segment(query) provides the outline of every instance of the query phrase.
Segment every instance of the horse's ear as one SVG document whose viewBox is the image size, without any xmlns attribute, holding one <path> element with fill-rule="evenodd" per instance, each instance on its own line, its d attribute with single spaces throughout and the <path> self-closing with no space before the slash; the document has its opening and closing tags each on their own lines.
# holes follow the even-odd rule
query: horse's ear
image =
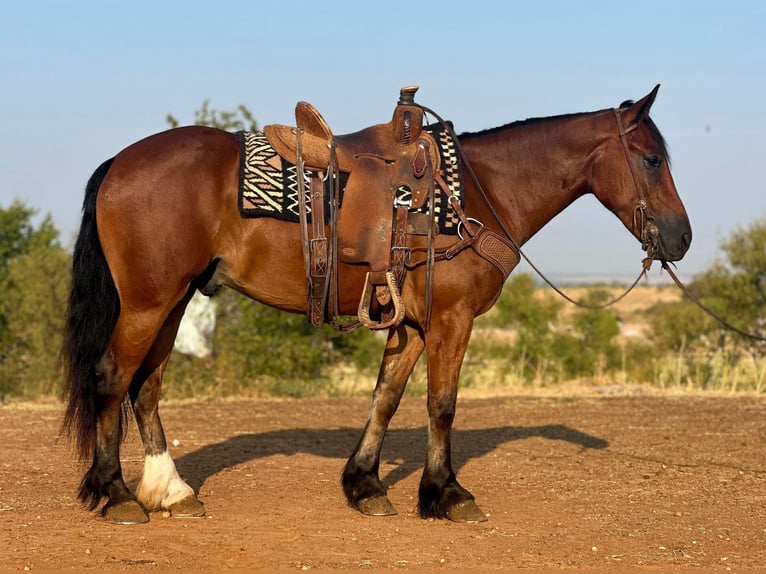
<svg viewBox="0 0 766 574">
<path fill-rule="evenodd" d="M 625 111 L 626 125 L 631 125 L 640 123 L 648 117 L 650 110 L 659 90 L 660 84 L 657 84 L 653 90 L 647 95 L 638 101 L 628 106 L 622 105 L 629 108 Z"/>
</svg>

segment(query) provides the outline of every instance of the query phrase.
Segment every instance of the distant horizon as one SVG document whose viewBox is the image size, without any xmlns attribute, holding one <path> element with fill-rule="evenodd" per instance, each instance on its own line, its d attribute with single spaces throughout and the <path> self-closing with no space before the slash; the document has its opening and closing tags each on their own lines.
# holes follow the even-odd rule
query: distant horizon
<svg viewBox="0 0 766 574">
<path fill-rule="evenodd" d="M 549 271 L 543 269 L 539 270 L 557 286 L 581 286 L 601 284 L 620 286 L 629 286 L 639 277 L 640 269 L 633 274 L 624 273 L 594 272 L 558 272 L 554 270 Z M 672 279 L 660 266 L 660 262 L 655 262 L 645 277 L 638 284 L 645 286 L 662 286 L 675 284 Z M 525 263 L 521 263 L 513 272 L 510 277 L 524 272 L 532 277 L 539 286 L 548 286 L 541 276 Z M 676 271 L 675 273 L 682 282 L 689 283 L 697 273 L 689 274 Z"/>
</svg>

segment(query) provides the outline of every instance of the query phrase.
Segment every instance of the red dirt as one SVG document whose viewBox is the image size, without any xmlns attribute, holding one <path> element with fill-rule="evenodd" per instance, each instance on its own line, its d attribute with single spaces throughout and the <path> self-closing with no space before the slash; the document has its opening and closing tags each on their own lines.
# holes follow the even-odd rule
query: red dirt
<svg viewBox="0 0 766 574">
<path fill-rule="evenodd" d="M 8 407 L 0 409 L 2 440 L 0 463 L 0 567 L 6 569 L 107 569 L 148 571 L 161 569 L 442 570 L 529 568 L 616 569 L 749 569 L 766 567 L 766 399 L 759 397 L 686 397 L 524 398 L 460 400 L 453 443 L 459 481 L 474 493 L 490 520 L 478 526 L 420 519 L 413 511 L 425 446 L 427 420 L 423 399 L 404 399 L 384 447 L 381 474 L 399 516 L 368 518 L 346 507 L 338 477 L 366 419 L 368 400 L 237 400 L 164 405 L 162 412 L 169 441 L 181 441 L 171 450 L 180 472 L 198 492 L 209 513 L 202 519 L 174 519 L 155 512 L 146 526 L 114 526 L 80 507 L 74 496 L 82 470 L 64 440 L 57 440 L 59 409 Z M 135 483 L 143 456 L 134 427 L 123 450 L 124 472 Z"/>
</svg>

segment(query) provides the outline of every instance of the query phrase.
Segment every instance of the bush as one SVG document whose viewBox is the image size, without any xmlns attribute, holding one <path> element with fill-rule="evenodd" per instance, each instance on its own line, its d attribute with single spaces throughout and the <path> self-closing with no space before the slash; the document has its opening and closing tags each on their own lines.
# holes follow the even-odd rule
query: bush
<svg viewBox="0 0 766 574">
<path fill-rule="evenodd" d="M 0 393 L 31 398 L 42 396 L 58 395 L 61 388 L 61 371 L 58 351 L 62 345 L 64 322 L 64 310 L 67 304 L 71 257 L 61 248 L 40 248 L 11 262 L 8 278 L 13 287 L 6 292 L 0 304 L 2 315 L 6 317 L 8 330 L 12 334 L 6 342 L 3 359 L 0 363 Z"/>
<path fill-rule="evenodd" d="M 218 306 L 212 357 L 200 359 L 175 353 L 167 370 L 166 396 L 227 396 L 241 394 L 295 397 L 326 396 L 336 393 L 333 371 L 338 365 L 349 364 L 362 371 L 377 369 L 382 351 L 382 342 L 366 329 L 359 329 L 351 333 L 340 333 L 328 326 L 317 329 L 311 325 L 303 314 L 292 314 L 277 310 L 244 297 L 227 289 L 214 296 Z"/>
</svg>

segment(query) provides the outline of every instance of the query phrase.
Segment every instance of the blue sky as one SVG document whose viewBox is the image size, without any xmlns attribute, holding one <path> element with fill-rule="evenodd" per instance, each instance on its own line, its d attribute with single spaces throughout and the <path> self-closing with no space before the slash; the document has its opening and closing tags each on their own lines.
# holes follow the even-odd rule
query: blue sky
<svg viewBox="0 0 766 574">
<path fill-rule="evenodd" d="M 706 268 L 720 253 L 717 246 L 732 230 L 766 216 L 762 170 L 766 148 L 766 2 L 647 1 L 636 3 L 606 1 L 404 2 L 228 1 L 20 1 L 0 1 L 0 206 L 6 207 L 15 197 L 53 217 L 68 245 L 78 226 L 84 183 L 100 162 L 136 140 L 165 129 L 168 112 L 188 124 L 205 98 L 218 111 L 245 104 L 261 123 L 292 123 L 294 103 L 302 99 L 316 104 L 337 134 L 352 131 L 389 118 L 401 85 L 419 84 L 418 100 L 453 121 L 458 131 L 472 131 L 530 117 L 597 110 L 644 96 L 657 83 L 663 84 L 651 114 L 670 144 L 675 182 L 689 212 L 694 232 L 693 246 L 678 270 L 687 277 Z M 593 199 L 583 198 L 543 229 L 527 246 L 527 252 L 543 270 L 558 276 L 575 274 L 624 276 L 638 273 L 641 251 L 619 222 Z"/>
</svg>

